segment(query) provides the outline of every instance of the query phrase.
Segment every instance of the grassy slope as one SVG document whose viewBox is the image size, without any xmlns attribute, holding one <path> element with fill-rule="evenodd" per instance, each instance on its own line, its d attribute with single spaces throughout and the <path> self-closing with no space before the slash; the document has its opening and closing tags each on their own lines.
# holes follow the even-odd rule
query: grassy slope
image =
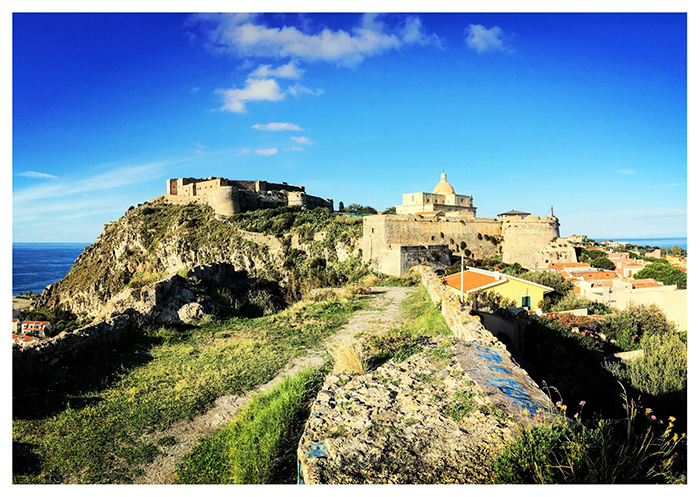
<svg viewBox="0 0 700 497">
<path fill-rule="evenodd" d="M 84 388 L 76 387 L 79 378 L 48 378 L 46 384 L 36 388 L 31 397 L 50 398 L 52 403 L 36 410 L 21 404 L 33 402 L 28 398 L 16 398 L 13 425 L 13 482 L 18 483 L 130 483 L 136 475 L 136 464 L 152 461 L 158 449 L 139 440 L 142 434 L 166 427 L 176 420 L 189 418 L 204 409 L 220 395 L 246 391 L 274 377 L 290 358 L 304 353 L 304 348 L 313 346 L 340 327 L 360 305 L 357 300 L 332 299 L 322 302 L 302 302 L 276 315 L 253 319 L 238 318 L 215 324 L 206 324 L 187 330 L 160 329 L 150 331 L 128 349 L 115 351 L 122 360 L 106 361 L 112 367 L 94 367 L 102 379 L 85 377 Z M 77 365 L 75 370 L 91 371 L 90 365 Z M 41 416 L 32 416 L 31 411 L 40 412 Z"/>
<path fill-rule="evenodd" d="M 201 442 L 184 458 L 178 469 L 178 482 L 188 484 L 251 484 L 294 483 L 296 479 L 296 447 L 301 436 L 313 399 L 323 383 L 323 371 L 308 370 L 268 393 L 256 395 L 251 402 L 243 408 L 231 423 L 211 437 Z M 398 361 L 422 350 L 415 340 L 420 336 L 449 335 L 450 331 L 439 310 L 435 309 L 425 289 L 421 287 L 403 302 L 406 321 L 400 328 L 380 333 L 375 344 L 380 348 L 374 352 L 382 355 L 384 361 L 389 359 L 387 352 Z"/>
</svg>

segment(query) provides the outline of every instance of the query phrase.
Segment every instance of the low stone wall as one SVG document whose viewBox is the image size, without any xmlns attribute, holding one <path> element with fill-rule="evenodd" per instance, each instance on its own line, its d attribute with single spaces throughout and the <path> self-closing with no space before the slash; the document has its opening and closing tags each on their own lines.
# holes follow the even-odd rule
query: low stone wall
<svg viewBox="0 0 700 497">
<path fill-rule="evenodd" d="M 298 446 L 298 482 L 306 484 L 475 484 L 488 483 L 490 466 L 522 425 L 540 422 L 555 410 L 550 400 L 511 356 L 504 346 L 467 310 L 463 311 L 457 297 L 447 290 L 430 268 L 418 267 L 422 282 L 435 305 L 440 305 L 446 321 L 456 338 L 436 337 L 426 339 L 421 345 L 422 351 L 401 362 L 390 361 L 366 374 L 329 374 L 315 401 Z"/>
<path fill-rule="evenodd" d="M 12 355 L 12 362 L 13 378 L 19 380 L 45 374 L 71 361 L 78 360 L 82 355 L 92 353 L 105 347 L 110 347 L 124 339 L 133 329 L 136 325 L 137 319 L 135 312 L 127 312 L 116 314 L 105 320 L 71 332 L 64 332 L 54 337 L 39 342 L 35 345 L 18 348 L 13 346 Z"/>
</svg>

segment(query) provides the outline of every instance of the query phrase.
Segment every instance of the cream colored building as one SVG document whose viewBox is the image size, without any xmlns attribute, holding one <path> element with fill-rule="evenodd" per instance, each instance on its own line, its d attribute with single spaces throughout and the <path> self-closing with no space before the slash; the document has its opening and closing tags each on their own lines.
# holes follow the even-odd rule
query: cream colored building
<svg viewBox="0 0 700 497">
<path fill-rule="evenodd" d="M 476 209 L 473 205 L 473 201 L 472 196 L 461 195 L 457 195 L 451 184 L 446 181 L 446 173 L 442 172 L 440 181 L 434 188 L 432 193 L 418 192 L 403 194 L 403 204 L 396 207 L 396 214 L 411 214 L 445 212 L 457 212 L 461 216 L 473 218 L 476 216 Z"/>
</svg>

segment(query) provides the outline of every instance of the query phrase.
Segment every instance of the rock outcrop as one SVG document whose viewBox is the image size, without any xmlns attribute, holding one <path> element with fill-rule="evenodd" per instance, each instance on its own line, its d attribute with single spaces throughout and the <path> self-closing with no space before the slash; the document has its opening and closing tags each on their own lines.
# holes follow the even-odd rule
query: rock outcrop
<svg viewBox="0 0 700 497">
<path fill-rule="evenodd" d="M 100 318 L 125 309 L 133 308 L 155 320 L 165 323 L 186 322 L 200 317 L 211 310 L 212 303 L 204 293 L 188 282 L 176 277 L 176 273 L 195 273 L 194 278 L 209 283 L 218 281 L 214 268 L 228 272 L 226 279 L 231 280 L 230 273 L 238 273 L 238 279 L 259 279 L 285 285 L 296 261 L 289 262 L 290 252 L 305 257 L 313 250 L 325 269 L 327 261 L 342 261 L 353 255 L 353 247 L 343 243 L 317 249 L 325 240 L 321 231 L 303 241 L 298 234 L 278 235 L 241 230 L 232 218 L 217 216 L 209 206 L 192 204 L 172 205 L 156 201 L 130 210 L 118 221 L 106 225 L 101 235 L 77 259 L 65 278 L 47 287 L 37 302 L 38 308 L 59 306 L 81 317 L 90 316 Z M 293 222 L 296 210 L 284 214 Z"/>
</svg>

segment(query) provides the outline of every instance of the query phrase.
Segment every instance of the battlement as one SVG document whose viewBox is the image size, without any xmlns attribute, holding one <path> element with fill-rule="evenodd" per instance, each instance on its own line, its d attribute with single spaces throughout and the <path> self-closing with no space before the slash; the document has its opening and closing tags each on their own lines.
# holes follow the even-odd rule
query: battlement
<svg viewBox="0 0 700 497">
<path fill-rule="evenodd" d="M 198 178 L 188 177 L 167 179 L 166 184 L 166 195 L 162 198 L 167 202 L 176 203 L 191 202 L 207 204 L 211 206 L 217 214 L 229 216 L 237 213 L 267 208 L 296 205 L 310 208 L 323 207 L 333 211 L 333 200 L 307 195 L 304 186 L 262 181 L 232 180 L 221 177 Z"/>
</svg>

